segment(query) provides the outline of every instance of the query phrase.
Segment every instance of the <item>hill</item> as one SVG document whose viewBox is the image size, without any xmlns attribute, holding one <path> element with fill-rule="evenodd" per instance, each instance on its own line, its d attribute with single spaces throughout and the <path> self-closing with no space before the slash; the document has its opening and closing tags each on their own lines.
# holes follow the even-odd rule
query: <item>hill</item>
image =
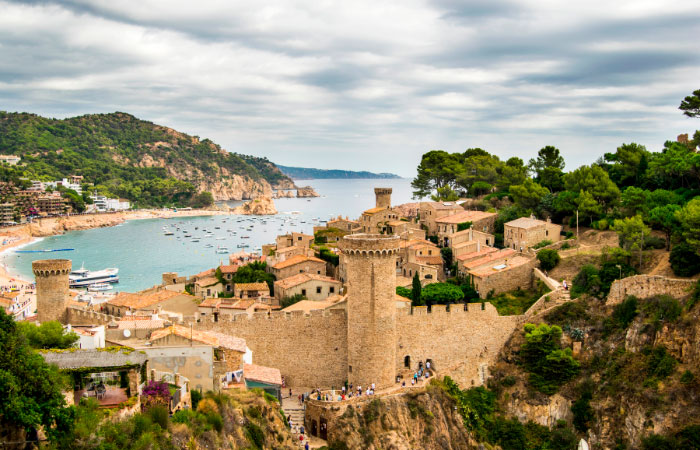
<svg viewBox="0 0 700 450">
<path fill-rule="evenodd" d="M 277 166 L 282 172 L 293 179 L 397 179 L 402 177 L 391 173 L 374 173 L 365 171 L 332 170 L 309 168 L 293 167 L 278 165 Z"/>
<path fill-rule="evenodd" d="M 0 154 L 21 156 L 22 160 L 19 166 L 1 168 L 0 180 L 20 182 L 22 178 L 47 181 L 75 175 L 83 175 L 85 183 L 92 183 L 99 193 L 128 199 L 140 206 L 161 206 L 171 204 L 186 204 L 200 192 L 211 192 L 215 200 L 233 200 L 248 199 L 271 194 L 274 187 L 294 188 L 294 183 L 267 159 L 227 152 L 209 139 L 201 139 L 121 112 L 87 115 L 64 119 L 49 119 L 34 114 L 0 112 Z"/>
</svg>

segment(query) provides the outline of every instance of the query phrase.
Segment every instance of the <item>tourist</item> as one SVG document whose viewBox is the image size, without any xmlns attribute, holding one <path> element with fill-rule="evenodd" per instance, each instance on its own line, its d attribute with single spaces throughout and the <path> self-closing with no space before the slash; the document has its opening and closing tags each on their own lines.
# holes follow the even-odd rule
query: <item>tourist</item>
<svg viewBox="0 0 700 450">
<path fill-rule="evenodd" d="M 290 387 L 289 392 L 289 398 L 292 398 L 292 390 Z"/>
<path fill-rule="evenodd" d="M 412 379 L 411 377 L 411 382 L 412 386 L 415 385 L 416 381 L 416 379 L 414 376 Z"/>
<path fill-rule="evenodd" d="M 426 364 L 426 371 L 429 370 L 430 370 L 430 365 L 431 365 L 430 361 L 427 361 Z"/>
<path fill-rule="evenodd" d="M 305 450 L 309 450 L 310 449 L 308 439 L 306 443 L 305 444 L 304 450 L 305 448 Z"/>
<path fill-rule="evenodd" d="M 375 383 L 372 383 L 371 386 L 371 390 L 374 391 L 375 389 Z"/>
<path fill-rule="evenodd" d="M 404 379 L 402 382 L 402 387 L 405 387 L 406 385 L 406 383 Z"/>
<path fill-rule="evenodd" d="M 568 285 L 566 281 L 567 280 L 563 280 L 563 286 L 565 290 L 568 290 Z"/>
<path fill-rule="evenodd" d="M 301 425 L 300 428 L 300 432 L 303 436 L 305 434 L 305 430 L 303 425 Z"/>
<path fill-rule="evenodd" d="M 414 382 L 417 382 L 418 376 L 417 372 L 416 374 L 415 372 L 413 376 Z"/>
</svg>

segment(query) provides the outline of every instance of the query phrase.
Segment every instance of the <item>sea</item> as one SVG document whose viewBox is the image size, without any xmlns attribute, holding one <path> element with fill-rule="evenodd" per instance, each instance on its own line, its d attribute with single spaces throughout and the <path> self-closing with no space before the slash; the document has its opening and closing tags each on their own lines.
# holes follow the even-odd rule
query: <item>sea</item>
<svg viewBox="0 0 700 450">
<path fill-rule="evenodd" d="M 43 238 L 21 248 L 21 250 L 42 250 L 72 248 L 72 251 L 46 253 L 16 253 L 17 248 L 9 249 L 0 255 L 1 262 L 9 272 L 28 280 L 34 280 L 31 268 L 32 261 L 39 259 L 68 258 L 72 260 L 74 269 L 82 267 L 91 270 L 118 268 L 120 280 L 113 292 L 134 292 L 160 284 L 162 272 L 175 272 L 183 276 L 191 275 L 228 262 L 228 255 L 216 253 L 217 247 L 224 246 L 232 253 L 242 250 L 239 245 L 248 244 L 246 251 L 253 251 L 268 243 L 274 243 L 276 236 L 294 231 L 312 234 L 314 226 L 339 215 L 355 219 L 365 210 L 375 206 L 374 187 L 389 187 L 393 189 L 392 204 L 396 205 L 413 201 L 410 179 L 326 179 L 322 180 L 297 180 L 297 186 L 311 185 L 321 197 L 308 199 L 300 198 L 274 199 L 279 214 L 272 216 L 249 216 L 231 215 L 162 219 L 131 220 L 113 227 L 68 232 L 62 235 Z M 173 236 L 164 235 L 164 229 L 175 231 Z M 214 236 L 206 239 L 204 229 Z M 184 238 L 185 229 L 193 238 Z M 233 207 L 241 202 L 229 202 Z M 197 236 L 200 242 L 191 242 Z"/>
</svg>

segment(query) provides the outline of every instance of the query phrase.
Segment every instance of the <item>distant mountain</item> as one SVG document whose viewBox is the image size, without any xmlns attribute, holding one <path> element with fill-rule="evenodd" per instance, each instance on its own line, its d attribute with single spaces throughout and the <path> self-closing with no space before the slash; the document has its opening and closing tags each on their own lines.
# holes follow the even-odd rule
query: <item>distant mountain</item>
<svg viewBox="0 0 700 450">
<path fill-rule="evenodd" d="M 331 170 L 283 166 L 278 164 L 277 165 L 281 172 L 293 179 L 397 179 L 402 178 L 396 174 L 388 173 L 374 173 L 366 171 Z"/>
</svg>

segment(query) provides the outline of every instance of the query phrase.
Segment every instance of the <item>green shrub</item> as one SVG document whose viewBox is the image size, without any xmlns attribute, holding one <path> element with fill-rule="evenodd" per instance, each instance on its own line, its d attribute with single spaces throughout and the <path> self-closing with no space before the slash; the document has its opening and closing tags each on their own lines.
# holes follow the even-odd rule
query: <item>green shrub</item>
<svg viewBox="0 0 700 450">
<path fill-rule="evenodd" d="M 682 307 L 679 301 L 676 299 L 667 295 L 662 295 L 645 300 L 642 310 L 651 321 L 655 329 L 659 330 L 664 322 L 667 323 L 676 321 L 682 312 Z"/>
<path fill-rule="evenodd" d="M 379 418 L 382 405 L 381 400 L 377 399 L 373 399 L 364 409 L 363 414 L 364 419 L 366 423 L 370 423 L 374 421 Z"/>
<path fill-rule="evenodd" d="M 248 422 L 244 427 L 246 436 L 249 442 L 257 449 L 263 449 L 265 442 L 265 436 L 262 429 L 256 424 L 252 422 Z"/>
<path fill-rule="evenodd" d="M 687 301 L 685 306 L 687 310 L 691 310 L 695 304 L 697 304 L 700 299 L 700 280 L 698 280 L 693 290 L 693 292 L 689 299 Z"/>
<path fill-rule="evenodd" d="M 550 240 L 543 240 L 531 247 L 534 249 L 539 249 L 546 246 L 551 245 L 553 242 Z"/>
<path fill-rule="evenodd" d="M 526 342 L 521 346 L 520 353 L 522 363 L 530 375 L 529 381 L 534 388 L 548 395 L 555 393 L 559 387 L 579 373 L 580 364 L 573 357 L 571 349 L 560 349 L 560 340 L 563 332 L 560 327 L 556 326 L 525 324 L 524 329 Z"/>
<path fill-rule="evenodd" d="M 501 380 L 501 384 L 506 387 L 510 387 L 516 384 L 517 378 L 514 376 L 510 375 L 505 377 Z"/>
<path fill-rule="evenodd" d="M 700 256 L 699 256 L 696 248 L 686 243 L 680 243 L 671 249 L 669 260 L 674 274 L 678 276 L 688 277 L 693 276 L 698 273 L 700 273 Z"/>
<path fill-rule="evenodd" d="M 666 247 L 666 243 L 665 239 L 653 235 L 651 236 L 647 236 L 644 238 L 644 242 L 643 246 L 645 250 L 650 248 L 657 249 L 663 249 Z"/>
<path fill-rule="evenodd" d="M 689 370 L 687 370 L 681 375 L 680 382 L 683 384 L 689 384 L 693 382 L 695 377 L 693 373 Z"/>
<path fill-rule="evenodd" d="M 213 412 L 206 415 L 207 423 L 212 426 L 212 428 L 218 432 L 221 432 L 223 429 L 223 420 L 221 415 L 217 413 Z"/>
<path fill-rule="evenodd" d="M 396 294 L 405 298 L 410 299 L 411 299 L 411 296 L 412 290 L 404 287 L 402 286 L 397 286 L 396 289 Z"/>
<path fill-rule="evenodd" d="M 458 287 L 452 284 L 446 283 L 431 283 L 421 289 L 421 301 L 427 304 L 447 304 L 461 301 L 464 297 L 463 291 Z"/>
<path fill-rule="evenodd" d="M 590 425 L 595 419 L 595 415 L 594 411 L 590 405 L 590 401 L 593 395 L 589 392 L 584 392 L 578 400 L 572 404 L 571 409 L 573 416 L 573 424 L 577 431 L 581 433 L 585 433 L 589 430 Z"/>
<path fill-rule="evenodd" d="M 202 393 L 195 389 L 192 389 L 190 392 L 191 395 L 192 407 L 193 410 L 196 410 L 200 400 L 202 399 Z"/>
<path fill-rule="evenodd" d="M 590 316 L 587 311 L 585 304 L 580 301 L 573 301 L 565 303 L 562 305 L 553 309 L 544 316 L 545 320 L 550 323 L 557 324 L 561 326 L 575 323 L 584 322 L 590 319 Z"/>
<path fill-rule="evenodd" d="M 163 406 L 157 405 L 149 408 L 146 413 L 153 423 L 158 424 L 161 428 L 165 430 L 168 428 L 169 414 L 168 409 Z"/>
<path fill-rule="evenodd" d="M 547 271 L 551 270 L 557 266 L 560 261 L 560 257 L 557 250 L 551 249 L 543 249 L 537 253 L 537 258 L 540 262 L 540 266 L 543 270 Z"/>
<path fill-rule="evenodd" d="M 663 379 L 672 374 L 675 369 L 677 362 L 670 354 L 668 354 L 664 346 L 658 346 L 651 349 L 651 350 L 647 364 L 647 371 L 648 375 L 657 379 Z"/>
<path fill-rule="evenodd" d="M 639 300 L 633 296 L 628 296 L 624 301 L 614 307 L 611 317 L 616 327 L 625 330 L 634 319 L 638 313 L 637 307 L 638 309 Z"/>
<path fill-rule="evenodd" d="M 576 276 L 574 277 L 571 288 L 571 297 L 576 298 L 581 295 L 586 293 L 596 297 L 601 297 L 601 283 L 598 270 L 597 268 L 591 265 L 584 265 Z"/>
</svg>

